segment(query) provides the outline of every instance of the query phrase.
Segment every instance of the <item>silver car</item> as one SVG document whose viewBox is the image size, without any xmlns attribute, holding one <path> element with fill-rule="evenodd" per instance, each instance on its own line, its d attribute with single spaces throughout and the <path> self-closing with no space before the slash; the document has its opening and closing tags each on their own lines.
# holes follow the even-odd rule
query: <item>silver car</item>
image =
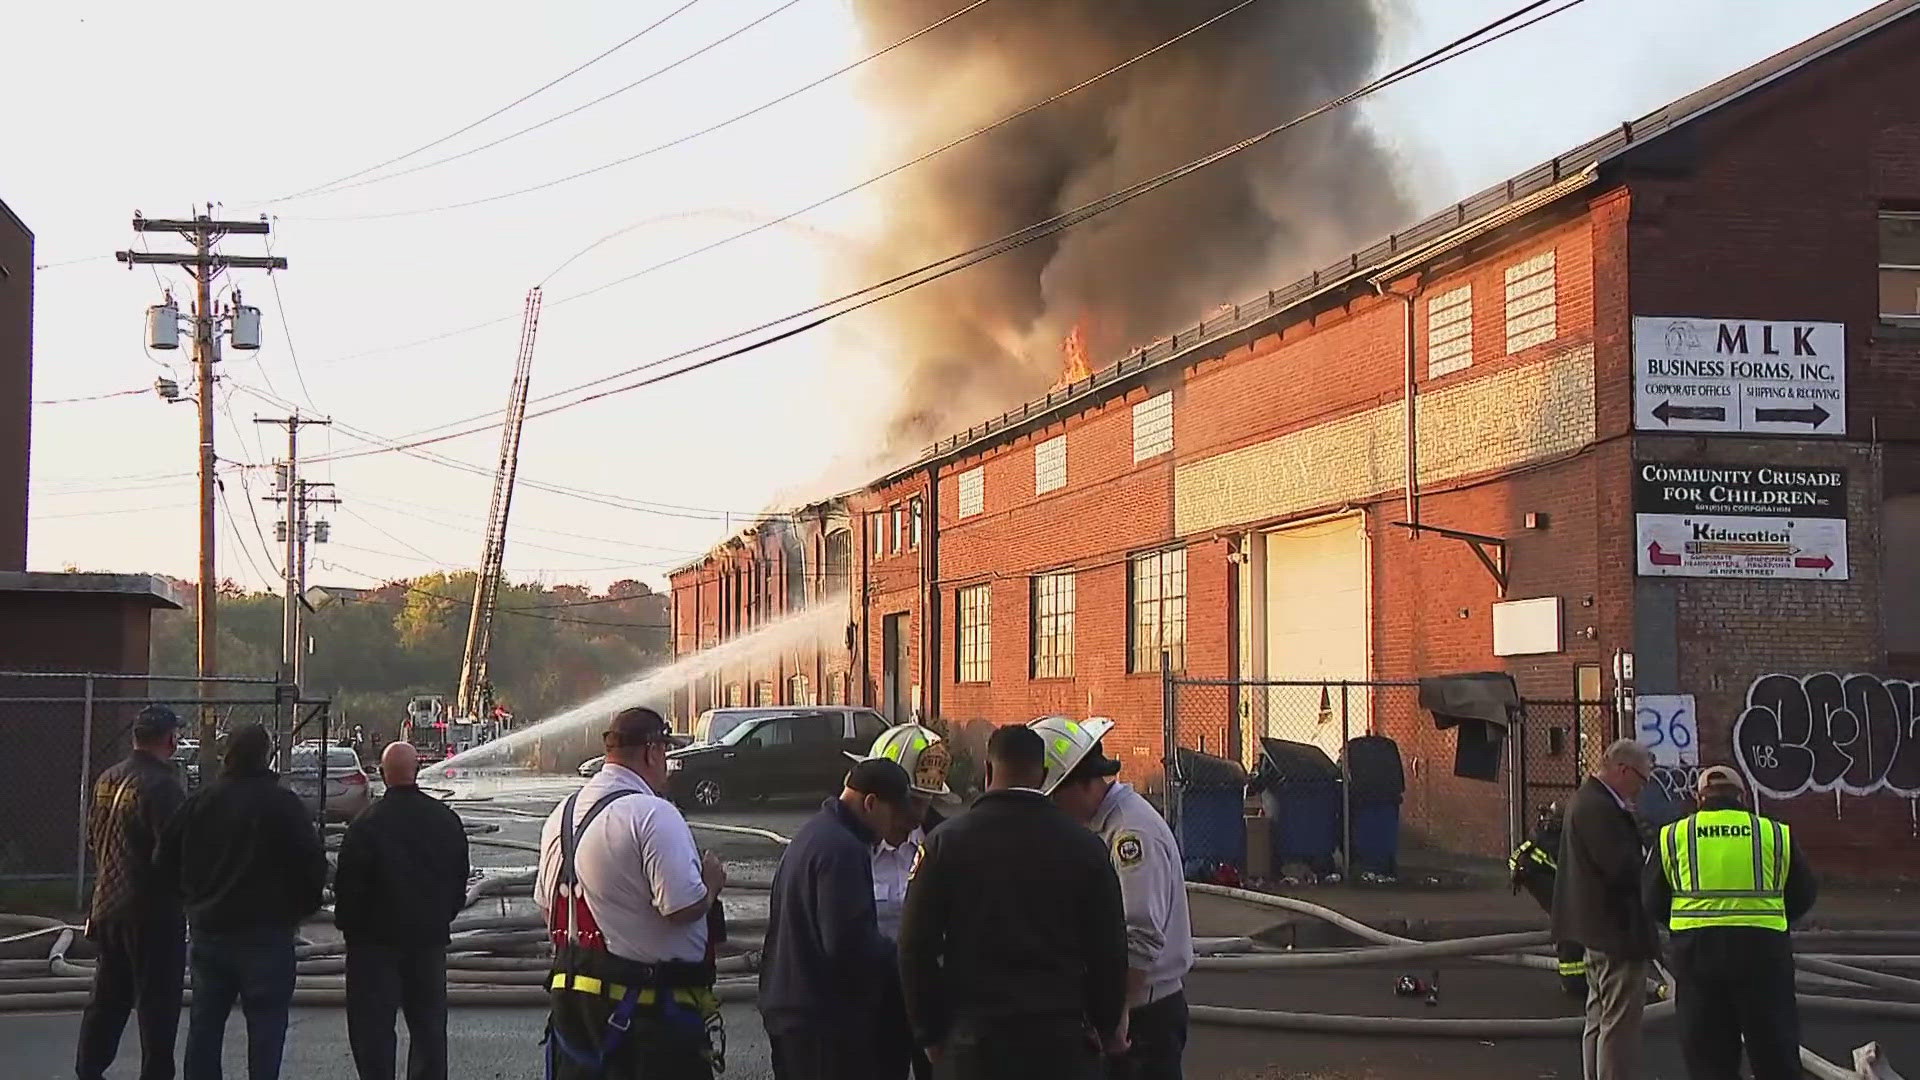
<svg viewBox="0 0 1920 1080">
<path fill-rule="evenodd" d="M 347 821 L 371 804 L 371 783 L 357 754 L 351 747 L 334 746 L 326 748 L 326 773 L 325 818 L 329 821 Z M 281 782 L 299 796 L 310 812 L 318 811 L 320 776 L 321 748 L 318 744 L 304 743 L 293 747 L 281 776 Z"/>
</svg>

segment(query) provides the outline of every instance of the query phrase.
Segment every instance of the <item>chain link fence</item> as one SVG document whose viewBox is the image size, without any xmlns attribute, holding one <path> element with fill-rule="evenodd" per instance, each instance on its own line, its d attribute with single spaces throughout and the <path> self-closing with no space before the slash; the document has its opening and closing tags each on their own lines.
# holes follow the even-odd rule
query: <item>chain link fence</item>
<svg viewBox="0 0 1920 1080">
<path fill-rule="evenodd" d="M 1442 728 L 1421 704 L 1418 683 L 1254 681 L 1170 678 L 1164 683 L 1164 740 L 1168 777 L 1167 813 L 1181 841 L 1189 876 L 1241 875 L 1273 879 L 1350 874 L 1368 880 L 1393 880 L 1410 864 L 1434 870 L 1505 857 L 1543 806 L 1572 795 L 1611 732 L 1610 707 L 1598 702 L 1526 701 L 1510 729 L 1468 723 Z"/>
<path fill-rule="evenodd" d="M 272 681 L 235 678 L 207 679 L 102 673 L 0 673 L 0 822 L 0 888 L 25 889 L 49 902 L 84 908 L 91 872 L 85 827 L 95 778 L 131 751 L 131 729 L 139 711 L 150 703 L 171 706 L 182 720 L 181 743 L 174 759 L 185 784 L 197 787 L 202 769 L 199 743 L 203 720 L 219 735 L 249 721 L 265 725 L 278 749 L 325 736 L 328 710 L 326 701 L 291 702 Z M 208 764 L 209 780 L 218 765 Z"/>
</svg>

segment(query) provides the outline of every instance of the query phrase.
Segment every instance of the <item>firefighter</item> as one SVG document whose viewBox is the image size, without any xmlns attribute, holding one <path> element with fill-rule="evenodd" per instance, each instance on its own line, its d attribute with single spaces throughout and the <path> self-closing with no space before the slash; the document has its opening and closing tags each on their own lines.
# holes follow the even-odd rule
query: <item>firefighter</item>
<svg viewBox="0 0 1920 1080">
<path fill-rule="evenodd" d="M 1564 823 L 1563 811 L 1558 803 L 1551 803 L 1540 812 L 1532 835 L 1513 852 L 1509 859 L 1511 882 L 1516 891 L 1525 889 L 1550 916 L 1559 847 Z M 1555 945 L 1561 987 L 1568 996 L 1584 1001 L 1587 992 L 1584 948 L 1575 942 L 1560 942 Z"/>
<path fill-rule="evenodd" d="M 686 821 L 668 800 L 658 795 L 667 781 L 666 753 L 673 745 L 668 724 L 656 711 L 635 707 L 618 713 L 603 734 L 606 767 L 551 814 L 543 827 L 536 893 L 555 948 L 545 1055 L 547 1078 L 681 1080 L 710 1080 L 723 1058 L 724 1039 L 714 987 L 714 941 L 725 872 L 714 853 L 700 854 Z"/>
<path fill-rule="evenodd" d="M 923 847 L 903 912 L 899 949 L 907 1010 L 919 1045 L 928 1049 L 938 1074 L 956 1080 L 1087 1080 L 1101 1075 L 1100 1046 L 1115 1050 L 1124 1011 L 1127 940 L 1122 892 L 1101 842 L 1038 791 L 1046 775 L 1041 736 L 1020 724 L 999 727 L 987 742 L 987 791 L 968 811 L 939 828 Z"/>
<path fill-rule="evenodd" d="M 1114 1075 L 1142 1080 L 1179 1080 L 1182 1062 L 1188 1031 L 1188 1012 L 1182 981 L 1194 962 L 1191 926 L 1179 848 L 1172 831 L 1151 804 L 1129 785 L 1114 781 L 1122 764 L 1105 756 L 1102 739 L 1114 726 L 1113 720 L 1095 717 L 1081 723 L 1063 716 L 1047 716 L 1028 725 L 1044 739 L 1046 772 L 1041 788 L 1071 817 L 1100 835 L 1122 887 L 1128 935 L 1127 1012 L 1122 1024 L 1121 1053 L 1112 1063 Z"/>
<path fill-rule="evenodd" d="M 1683 1058 L 1690 1080 L 1738 1080 L 1743 1042 L 1754 1080 L 1793 1080 L 1801 1075 L 1793 951 L 1788 926 L 1811 909 L 1818 888 L 1805 856 L 1786 825 L 1748 811 L 1742 803 L 1746 788 L 1738 773 L 1723 764 L 1702 769 L 1697 781 L 1698 811 L 1663 828 L 1642 880 L 1645 899 L 1653 918 L 1669 923 Z"/>
<path fill-rule="evenodd" d="M 945 819 L 933 804 L 954 799 L 946 781 L 951 765 L 951 753 L 939 734 L 915 722 L 893 726 L 876 738 L 865 757 L 848 753 L 853 760 L 888 759 L 897 763 L 911 776 L 911 804 L 916 824 L 904 841 L 893 845 L 882 839 L 872 851 L 872 871 L 876 916 L 881 933 L 897 942 L 910 875 L 929 834 Z M 915 1046 L 898 989 L 895 985 L 888 1008 L 892 1021 L 882 1028 L 878 1053 L 882 1077 L 905 1077 L 910 1069 L 916 1080 L 930 1080 L 932 1066 L 923 1050 Z"/>
</svg>

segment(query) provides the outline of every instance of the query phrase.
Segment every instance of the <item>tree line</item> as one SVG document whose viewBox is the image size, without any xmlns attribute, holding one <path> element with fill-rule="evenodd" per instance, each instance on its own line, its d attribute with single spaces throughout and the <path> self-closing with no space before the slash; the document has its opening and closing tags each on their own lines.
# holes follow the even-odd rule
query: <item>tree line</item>
<svg viewBox="0 0 1920 1080">
<path fill-rule="evenodd" d="M 349 728 L 355 724 L 382 741 L 396 737 L 408 698 L 418 694 L 440 694 L 451 706 L 457 690 L 476 574 L 458 571 L 393 581 L 372 589 L 311 589 L 305 625 L 311 644 L 305 667 L 302 692 L 331 699 L 333 723 Z M 493 624 L 489 669 L 495 700 L 524 723 L 540 719 L 669 660 L 669 598 L 639 581 L 621 580 L 600 594 L 581 586 L 503 583 Z M 274 677 L 280 668 L 283 602 L 276 593 L 252 592 L 225 581 L 218 590 L 218 668 L 221 675 Z M 196 615 L 189 586 L 187 609 L 156 612 L 152 622 L 151 669 L 156 675 L 192 674 L 197 664 Z"/>
</svg>

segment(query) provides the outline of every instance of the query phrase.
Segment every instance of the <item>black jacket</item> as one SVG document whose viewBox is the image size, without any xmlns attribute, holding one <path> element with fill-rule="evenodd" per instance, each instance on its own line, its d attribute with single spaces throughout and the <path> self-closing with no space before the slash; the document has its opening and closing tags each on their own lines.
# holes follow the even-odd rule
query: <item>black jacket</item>
<svg viewBox="0 0 1920 1080">
<path fill-rule="evenodd" d="M 1566 813 L 1553 896 L 1552 931 L 1555 942 L 1574 942 L 1620 960 L 1648 960 L 1658 954 L 1657 938 L 1639 893 L 1645 857 L 1634 816 L 1619 805 L 1609 788 L 1597 778 L 1590 776 L 1572 799 Z"/>
<path fill-rule="evenodd" d="M 1756 927 L 1709 927 L 1675 932 L 1671 936 L 1675 963 L 1695 971 L 1736 972 L 1759 957 L 1768 956 L 1791 963 L 1791 950 L 1787 934 Z M 1814 906 L 1819 886 L 1801 844 L 1791 844 L 1784 894 L 1787 918 L 1790 924 L 1803 918 Z M 1651 919 L 1664 926 L 1671 917 L 1672 890 L 1657 850 L 1648 860 L 1642 876 L 1642 896 Z M 1746 809 L 1735 800 L 1709 799 L 1700 809 Z"/>
<path fill-rule="evenodd" d="M 444 946 L 449 939 L 449 923 L 465 905 L 470 853 L 464 829 L 456 812 L 413 785 L 388 788 L 386 794 L 356 817 L 346 831 L 339 850 L 335 879 L 335 923 L 350 944 L 361 941 L 398 948 Z"/>
<path fill-rule="evenodd" d="M 101 925 L 148 917 L 179 918 L 178 897 L 156 872 L 154 856 L 165 827 L 187 796 L 173 763 L 137 750 L 126 759 L 102 772 L 93 785 L 88 821 L 88 842 L 97 869 L 89 916 L 89 925 Z"/>
<path fill-rule="evenodd" d="M 163 835 L 158 857 L 161 873 L 177 883 L 190 923 L 198 930 L 215 932 L 294 927 L 320 907 L 328 867 L 318 835 L 299 797 L 279 784 L 277 773 L 261 770 L 223 774 L 219 781 L 190 794 Z"/>
<path fill-rule="evenodd" d="M 798 831 L 784 853 L 774 876 L 759 984 L 758 1006 L 768 1033 L 778 1035 L 824 1025 L 870 1029 L 878 1019 L 881 1003 L 890 998 L 896 973 L 894 945 L 879 932 L 874 905 L 871 856 L 876 837 L 837 799 L 831 799 Z"/>
<path fill-rule="evenodd" d="M 1072 820 L 1036 791 L 992 791 L 981 797 L 967 813 L 945 822 L 927 839 L 906 898 L 899 946 L 904 995 L 916 1039 L 922 1047 L 941 1043 L 955 1024 L 1030 1018 L 1080 1019 L 1102 1034 L 1114 1030 L 1123 1012 L 1127 959 L 1125 913 L 1119 883 L 1104 844 L 1092 831 Z"/>
</svg>

